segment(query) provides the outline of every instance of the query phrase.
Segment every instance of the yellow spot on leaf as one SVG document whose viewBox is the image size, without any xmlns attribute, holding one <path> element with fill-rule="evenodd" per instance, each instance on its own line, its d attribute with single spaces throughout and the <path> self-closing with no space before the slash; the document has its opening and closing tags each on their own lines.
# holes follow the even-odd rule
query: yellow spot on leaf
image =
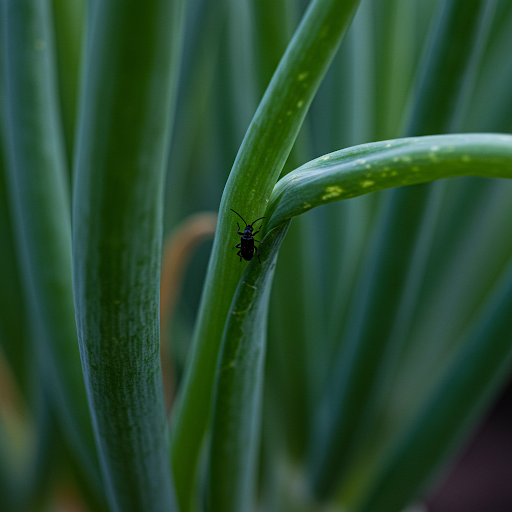
<svg viewBox="0 0 512 512">
<path fill-rule="evenodd" d="M 335 185 L 333 186 L 329 186 L 325 188 L 325 192 L 326 192 L 322 197 L 323 201 L 334 198 L 340 195 L 343 191 L 343 189 Z"/>
<path fill-rule="evenodd" d="M 375 181 L 371 180 L 365 180 L 361 182 L 361 186 L 364 188 L 370 187 L 375 184 Z"/>
</svg>

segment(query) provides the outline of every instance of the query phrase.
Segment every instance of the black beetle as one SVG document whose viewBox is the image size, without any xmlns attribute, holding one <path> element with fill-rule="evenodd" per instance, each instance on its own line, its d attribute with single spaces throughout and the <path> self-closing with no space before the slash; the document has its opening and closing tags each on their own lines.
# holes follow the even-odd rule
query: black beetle
<svg viewBox="0 0 512 512">
<path fill-rule="evenodd" d="M 233 247 L 236 248 L 240 248 L 236 256 L 240 256 L 240 261 L 242 261 L 242 258 L 248 261 L 252 260 L 255 250 L 258 256 L 258 259 L 261 263 L 259 250 L 254 245 L 255 241 L 261 244 L 270 245 L 263 242 L 257 240 L 253 237 L 259 232 L 260 227 L 257 231 L 253 233 L 253 224 L 259 220 L 266 218 L 264 217 L 259 218 L 248 225 L 241 215 L 237 212 L 235 210 L 231 209 L 234 213 L 238 215 L 243 221 L 245 225 L 244 232 L 240 232 L 240 227 L 238 221 L 237 224 L 238 229 L 237 234 L 241 236 L 241 242 Z"/>
</svg>

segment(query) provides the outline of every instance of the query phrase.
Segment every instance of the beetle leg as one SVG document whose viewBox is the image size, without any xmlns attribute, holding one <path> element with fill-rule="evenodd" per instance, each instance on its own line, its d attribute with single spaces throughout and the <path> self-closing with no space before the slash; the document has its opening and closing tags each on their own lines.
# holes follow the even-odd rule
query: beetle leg
<svg viewBox="0 0 512 512">
<path fill-rule="evenodd" d="M 238 245 L 233 246 L 233 248 L 240 248 L 241 247 L 241 243 L 236 244 Z"/>
<path fill-rule="evenodd" d="M 242 260 L 241 249 L 239 252 L 238 250 L 237 256 L 240 256 L 240 263 Z"/>
<path fill-rule="evenodd" d="M 260 254 L 257 248 L 256 247 L 255 245 L 254 250 L 256 251 L 258 258 L 258 259 L 261 264 L 260 255 Z"/>
</svg>

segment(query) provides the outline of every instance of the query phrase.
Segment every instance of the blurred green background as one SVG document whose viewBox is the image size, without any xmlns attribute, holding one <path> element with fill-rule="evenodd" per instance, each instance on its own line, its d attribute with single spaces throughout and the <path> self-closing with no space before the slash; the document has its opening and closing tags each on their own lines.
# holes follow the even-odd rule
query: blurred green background
<svg viewBox="0 0 512 512">
<path fill-rule="evenodd" d="M 451 461 L 490 408 L 510 375 L 512 314 L 500 312 L 510 347 L 494 378 L 482 376 L 482 388 L 468 397 L 470 413 L 453 420 L 449 439 L 410 483 L 402 472 L 403 487 L 394 493 L 394 483 L 382 479 L 405 439 L 444 392 L 443 383 L 464 371 L 463 355 L 469 339 L 486 325 L 486 309 L 499 289 L 510 289 L 512 256 L 512 182 L 468 177 L 375 193 L 317 208 L 294 220 L 280 252 L 271 298 L 258 484 L 259 510 L 279 511 L 348 510 L 397 511 L 411 501 L 423 502 L 430 494 L 443 461 Z M 512 133 L 512 2 L 508 0 L 362 0 L 351 26 L 315 98 L 287 163 L 285 173 L 320 155 L 358 144 L 407 136 L 470 132 Z M 164 237 L 168 238 L 194 213 L 216 211 L 230 170 L 249 123 L 308 3 L 304 0 L 188 0 L 186 7 L 180 72 L 164 197 Z M 105 510 L 104 498 L 89 479 L 56 412 L 46 370 L 37 360 L 37 337 L 28 317 L 11 203 L 4 174 L 7 163 L 4 141 L 0 147 L 0 498 L 9 502 L 13 479 L 20 483 L 17 492 L 31 496 L 25 510 Z M 73 161 L 78 92 L 81 84 L 86 0 L 52 0 L 51 8 L 61 116 L 68 169 Z M 165 343 L 176 389 L 181 384 L 211 247 L 209 240 L 188 255 L 175 307 L 161 313 L 171 321 Z M 358 374 L 362 391 L 353 424 L 338 425 L 347 375 Z M 377 348 L 347 368 L 358 343 L 367 339 Z M 233 250 L 233 265 L 240 264 Z"/>
</svg>

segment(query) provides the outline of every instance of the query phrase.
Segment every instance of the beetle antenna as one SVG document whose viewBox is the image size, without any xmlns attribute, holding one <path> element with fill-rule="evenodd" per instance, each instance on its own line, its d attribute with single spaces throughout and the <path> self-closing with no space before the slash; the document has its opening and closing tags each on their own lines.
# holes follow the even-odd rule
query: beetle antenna
<svg viewBox="0 0 512 512">
<path fill-rule="evenodd" d="M 254 226 L 252 225 L 259 220 L 266 218 L 267 217 L 263 217 L 259 218 L 253 221 L 250 225 L 250 226 Z"/>
<path fill-rule="evenodd" d="M 246 226 L 248 225 L 241 215 L 237 212 L 234 210 L 230 208 L 231 212 L 232 211 L 240 217 L 243 221 Z"/>
</svg>

